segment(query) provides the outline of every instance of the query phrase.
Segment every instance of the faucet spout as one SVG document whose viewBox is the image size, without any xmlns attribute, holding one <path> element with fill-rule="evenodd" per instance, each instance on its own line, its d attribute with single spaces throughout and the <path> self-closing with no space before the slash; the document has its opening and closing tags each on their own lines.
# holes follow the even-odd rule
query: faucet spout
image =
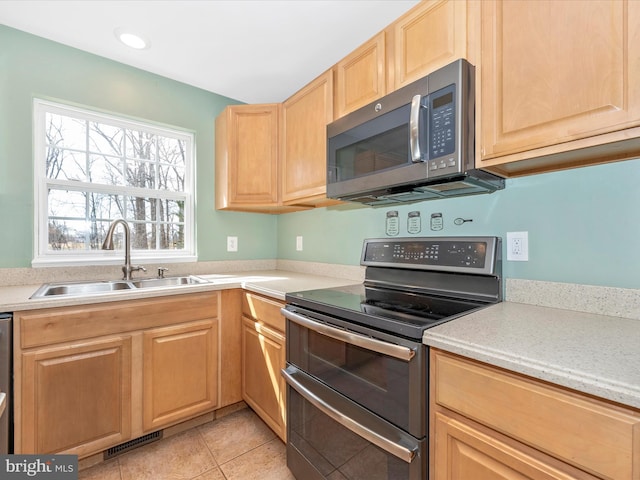
<svg viewBox="0 0 640 480">
<path fill-rule="evenodd" d="M 117 219 L 111 223 L 106 234 L 102 247 L 105 250 L 114 250 L 113 236 L 116 228 L 120 223 L 123 226 L 125 239 L 125 263 L 122 268 L 123 272 L 123 280 L 132 280 L 131 272 L 141 270 L 146 272 L 145 268 L 141 266 L 132 266 L 130 258 L 131 254 L 130 235 L 130 229 L 128 223 L 122 219 Z"/>
</svg>

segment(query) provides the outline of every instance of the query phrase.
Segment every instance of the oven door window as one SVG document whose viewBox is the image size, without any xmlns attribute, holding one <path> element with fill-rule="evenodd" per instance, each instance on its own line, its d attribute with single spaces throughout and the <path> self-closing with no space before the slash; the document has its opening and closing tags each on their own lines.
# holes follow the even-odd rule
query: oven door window
<svg viewBox="0 0 640 480">
<path fill-rule="evenodd" d="M 420 354 L 409 361 L 402 360 L 329 337 L 289 321 L 288 352 L 288 362 L 320 380 L 340 393 L 384 418 L 397 426 L 418 436 L 423 435 L 425 421 L 420 403 L 424 401 L 426 394 L 420 391 L 424 381 L 419 364 L 423 360 Z"/>
</svg>

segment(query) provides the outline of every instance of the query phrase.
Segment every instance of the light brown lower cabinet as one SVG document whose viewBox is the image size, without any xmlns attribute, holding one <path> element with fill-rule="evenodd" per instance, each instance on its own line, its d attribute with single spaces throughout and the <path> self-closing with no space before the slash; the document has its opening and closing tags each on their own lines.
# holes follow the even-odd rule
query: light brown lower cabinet
<svg viewBox="0 0 640 480">
<path fill-rule="evenodd" d="M 207 292 L 85 305 L 16 312 L 14 316 L 14 436 L 15 454 L 68 453 L 84 458 L 143 435 L 245 400 L 284 441 L 286 434 L 285 385 L 280 373 L 285 363 L 284 317 L 280 313 L 283 302 L 237 289 Z"/>
<path fill-rule="evenodd" d="M 502 439 L 493 432 L 474 424 L 463 417 L 456 417 L 438 412 L 435 416 L 436 468 L 436 479 L 459 480 L 522 480 L 526 479 L 537 480 L 569 480 L 573 479 L 594 480 L 598 478 L 562 463 L 553 458 L 540 454 L 534 456 L 520 445 L 508 439 Z"/>
<path fill-rule="evenodd" d="M 218 319 L 208 319 L 203 321 L 149 330 L 143 333 L 143 376 L 144 380 L 143 397 L 143 425 L 145 431 L 152 431 L 185 418 L 209 411 L 216 407 L 218 388 L 217 368 L 218 362 Z"/>
<path fill-rule="evenodd" d="M 71 453 L 80 455 L 101 450 L 128 440 L 131 432 L 131 368 L 132 336 L 118 336 L 102 340 L 79 342 L 59 347 L 40 349 L 22 354 L 21 422 L 22 442 L 16 446 L 17 452 L 30 453 Z"/>
<path fill-rule="evenodd" d="M 280 371 L 285 367 L 286 357 L 284 327 L 284 318 L 280 313 L 280 308 L 285 304 L 250 293 L 245 292 L 243 298 L 242 339 L 242 394 L 245 401 L 282 440 L 286 442 L 286 386 Z M 276 327 L 281 325 L 282 330 Z"/>
<path fill-rule="evenodd" d="M 225 321 L 218 314 L 219 292 L 205 292 L 118 302 L 18 312 L 14 315 L 14 343 L 15 453 L 25 454 L 66 453 L 85 457 L 142 435 L 213 410 L 218 407 L 219 367 L 219 323 Z"/>
<path fill-rule="evenodd" d="M 619 480 L 640 480 L 640 410 L 622 406 L 451 354 L 431 349 L 430 433 L 432 440 L 430 455 L 432 459 L 430 476 L 431 480 L 592 480 L 596 479 Z"/>
</svg>

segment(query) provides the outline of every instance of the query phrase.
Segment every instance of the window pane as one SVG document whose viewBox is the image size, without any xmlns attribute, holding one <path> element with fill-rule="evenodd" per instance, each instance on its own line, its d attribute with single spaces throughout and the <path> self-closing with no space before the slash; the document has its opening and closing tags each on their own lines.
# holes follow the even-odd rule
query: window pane
<svg viewBox="0 0 640 480">
<path fill-rule="evenodd" d="M 78 250 L 97 249 L 101 248 L 101 240 L 96 234 L 95 225 L 83 220 L 73 220 L 51 219 L 49 222 L 49 250 Z"/>
<path fill-rule="evenodd" d="M 184 201 L 168 200 L 160 200 L 159 203 L 158 214 L 159 212 L 159 220 L 165 222 L 179 223 L 184 221 Z"/>
<path fill-rule="evenodd" d="M 90 181 L 93 183 L 97 183 L 109 185 L 124 185 L 124 180 L 122 172 L 122 159 L 119 157 L 92 155 L 90 157 Z"/>
<path fill-rule="evenodd" d="M 130 158 L 153 160 L 155 159 L 155 136 L 152 134 L 140 131 L 127 130 L 126 141 L 126 156 Z"/>
<path fill-rule="evenodd" d="M 97 193 L 88 193 L 89 203 L 89 207 L 88 218 L 97 220 L 109 222 L 116 219 L 124 217 L 124 209 L 123 198 L 117 195 Z"/>
<path fill-rule="evenodd" d="M 50 220 L 48 227 L 48 249 L 51 250 L 63 250 L 61 249 L 70 250 L 71 249 L 72 241 L 70 237 L 70 233 L 65 221 L 55 220 Z"/>
<path fill-rule="evenodd" d="M 164 137 L 157 137 L 158 147 L 158 162 L 166 163 L 184 168 L 186 157 L 186 146 L 185 141 L 172 138 Z"/>
<path fill-rule="evenodd" d="M 184 248 L 184 225 L 172 224 L 160 224 L 160 243 L 159 248 L 169 250 L 178 250 Z"/>
<path fill-rule="evenodd" d="M 48 200 L 49 216 L 52 217 L 78 218 L 84 220 L 86 217 L 86 193 L 66 190 L 49 189 Z"/>
<path fill-rule="evenodd" d="M 86 181 L 86 154 L 83 152 L 77 152 L 49 147 L 46 152 L 46 166 L 45 164 L 47 178 L 69 180 Z"/>
<path fill-rule="evenodd" d="M 134 223 L 131 227 L 131 249 L 143 250 L 154 249 L 156 248 L 154 234 L 155 225 L 148 223 Z"/>
<path fill-rule="evenodd" d="M 156 200 L 142 197 L 126 197 L 125 208 L 125 218 L 129 221 L 133 220 L 140 221 L 150 221 L 155 219 L 156 205 Z"/>
<path fill-rule="evenodd" d="M 158 189 L 173 191 L 183 192 L 184 190 L 185 169 L 181 167 L 166 165 L 158 165 L 158 176 L 159 180 Z"/>
<path fill-rule="evenodd" d="M 90 122 L 89 143 L 89 151 L 98 152 L 106 155 L 121 156 L 123 155 L 124 132 L 122 128 L 95 122 Z"/>
<path fill-rule="evenodd" d="M 126 185 L 134 187 L 155 189 L 156 182 L 155 181 L 155 173 L 156 167 L 153 163 L 128 160 L 127 162 L 126 179 Z"/>
<path fill-rule="evenodd" d="M 51 113 L 47 113 L 45 117 L 45 127 L 47 144 L 60 148 L 68 148 L 82 150 L 86 150 L 86 121 Z"/>
</svg>

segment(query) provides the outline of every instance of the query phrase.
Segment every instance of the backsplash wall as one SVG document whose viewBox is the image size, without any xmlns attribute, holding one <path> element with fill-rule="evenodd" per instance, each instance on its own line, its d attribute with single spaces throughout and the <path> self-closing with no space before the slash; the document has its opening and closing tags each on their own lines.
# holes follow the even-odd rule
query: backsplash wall
<svg viewBox="0 0 640 480">
<path fill-rule="evenodd" d="M 506 189 L 492 194 L 423 202 L 396 207 L 364 207 L 348 205 L 282 215 L 278 220 L 278 258 L 282 259 L 351 264 L 359 263 L 363 238 L 386 237 L 385 222 L 387 211 L 398 210 L 401 236 L 439 236 L 496 235 L 506 240 L 506 232 L 528 231 L 529 247 L 529 262 L 503 261 L 504 277 L 639 289 L 640 283 L 640 159 L 632 160 L 506 180 Z M 421 231 L 418 235 L 407 232 L 407 213 L 418 210 L 421 215 Z M 437 232 L 430 229 L 431 213 L 443 213 L 443 229 Z M 303 236 L 303 251 L 296 251 L 296 236 Z M 455 218 L 472 219 L 458 226 L 454 224 Z M 507 249 L 503 241 L 503 253 Z"/>
</svg>

